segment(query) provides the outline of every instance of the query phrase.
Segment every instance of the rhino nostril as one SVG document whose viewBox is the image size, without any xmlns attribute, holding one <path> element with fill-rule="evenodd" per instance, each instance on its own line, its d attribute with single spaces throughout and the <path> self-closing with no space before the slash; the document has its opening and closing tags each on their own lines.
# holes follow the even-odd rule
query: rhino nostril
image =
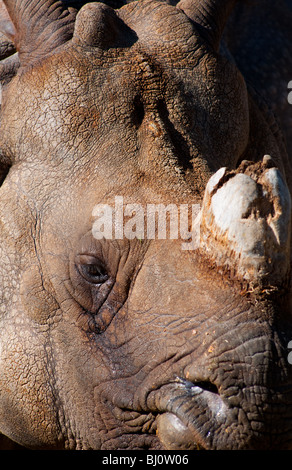
<svg viewBox="0 0 292 470">
<path fill-rule="evenodd" d="M 192 382 L 192 387 L 198 387 L 205 391 L 207 391 L 216 394 L 220 394 L 216 385 L 208 381 L 195 381 L 197 382 Z"/>
<path fill-rule="evenodd" d="M 188 378 L 184 379 L 179 379 L 184 385 L 186 387 L 193 390 L 196 389 L 201 389 L 201 391 L 206 391 L 214 394 L 219 395 L 219 391 L 217 386 L 212 382 L 208 380 L 199 380 L 195 377 L 191 377 L 189 371 L 186 376 Z"/>
</svg>

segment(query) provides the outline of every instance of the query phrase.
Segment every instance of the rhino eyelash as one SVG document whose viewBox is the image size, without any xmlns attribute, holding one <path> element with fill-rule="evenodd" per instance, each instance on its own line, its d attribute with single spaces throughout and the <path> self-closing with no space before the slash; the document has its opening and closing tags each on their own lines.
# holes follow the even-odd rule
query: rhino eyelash
<svg viewBox="0 0 292 470">
<path fill-rule="evenodd" d="M 76 265 L 76 267 L 79 273 L 85 280 L 91 284 L 98 285 L 102 284 L 108 280 L 109 278 L 108 274 L 106 272 L 103 267 L 98 264 L 94 264 L 88 263 L 90 264 L 80 264 Z"/>
</svg>

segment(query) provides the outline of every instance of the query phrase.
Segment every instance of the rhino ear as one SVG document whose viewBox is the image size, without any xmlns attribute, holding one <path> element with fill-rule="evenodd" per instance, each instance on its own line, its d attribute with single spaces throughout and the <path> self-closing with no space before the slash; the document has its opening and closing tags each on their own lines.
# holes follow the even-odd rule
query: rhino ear
<svg viewBox="0 0 292 470">
<path fill-rule="evenodd" d="M 228 18 L 237 0 L 205 0 L 201 1 L 195 0 L 180 0 L 177 5 L 186 15 L 200 27 L 203 36 L 214 50 L 218 51 L 222 35 Z"/>
<path fill-rule="evenodd" d="M 86 2 L 81 0 L 74 1 L 70 0 L 3 0 L 10 22 L 5 24 L 4 27 L 12 39 L 18 52 L 20 64 L 24 65 L 44 56 L 51 52 L 59 46 L 72 38 L 75 20 L 77 12 Z"/>
</svg>

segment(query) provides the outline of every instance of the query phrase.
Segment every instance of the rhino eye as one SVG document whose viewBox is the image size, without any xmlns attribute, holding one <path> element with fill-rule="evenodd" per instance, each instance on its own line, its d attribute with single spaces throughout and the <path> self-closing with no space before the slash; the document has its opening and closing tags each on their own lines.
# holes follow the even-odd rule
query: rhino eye
<svg viewBox="0 0 292 470">
<path fill-rule="evenodd" d="M 86 255 L 82 255 L 78 257 L 77 268 L 82 277 L 88 282 L 94 284 L 101 284 L 108 280 L 108 275 L 104 267 L 100 261 L 96 258 L 92 256 Z"/>
</svg>

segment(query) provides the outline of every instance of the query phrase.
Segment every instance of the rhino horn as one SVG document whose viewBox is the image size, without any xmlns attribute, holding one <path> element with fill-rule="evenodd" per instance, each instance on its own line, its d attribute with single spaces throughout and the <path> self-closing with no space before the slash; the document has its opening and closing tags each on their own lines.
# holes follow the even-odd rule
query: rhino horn
<svg viewBox="0 0 292 470">
<path fill-rule="evenodd" d="M 255 164 L 243 161 L 238 170 L 229 172 L 226 168 L 222 168 L 213 175 L 207 184 L 202 207 L 200 233 L 201 237 L 200 248 L 217 266 L 220 270 L 227 271 L 234 277 L 254 291 L 264 289 L 265 291 L 285 288 L 290 271 L 291 201 L 289 189 L 279 169 L 274 166 L 270 156 L 265 156 L 262 161 Z"/>
<path fill-rule="evenodd" d="M 33 0 L 29 1 L 19 0 L 2 0 L 5 6 L 11 21 L 9 28 L 10 37 L 12 37 L 19 56 L 21 65 L 25 65 L 32 62 L 33 60 L 38 59 L 52 51 L 62 44 L 72 38 L 75 20 L 78 10 L 84 5 L 85 1 L 70 2 L 47 0 Z M 2 27 L 2 33 L 8 33 Z"/>
<path fill-rule="evenodd" d="M 233 8 L 236 4 L 236 0 L 222 0 L 218 1 L 214 0 L 207 0 L 203 1 L 193 0 L 180 0 L 177 7 L 184 11 L 187 16 L 200 27 L 202 36 L 206 38 L 207 42 L 217 51 L 218 51 L 221 39 L 225 25 Z"/>
</svg>

